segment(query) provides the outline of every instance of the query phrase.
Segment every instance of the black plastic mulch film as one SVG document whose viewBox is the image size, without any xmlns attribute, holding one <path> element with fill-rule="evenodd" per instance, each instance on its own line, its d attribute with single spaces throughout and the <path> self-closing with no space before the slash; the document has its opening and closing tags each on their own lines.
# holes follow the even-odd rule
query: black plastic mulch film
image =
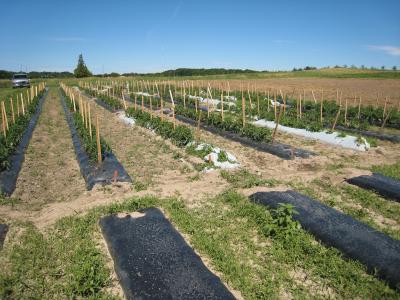
<svg viewBox="0 0 400 300">
<path fill-rule="evenodd" d="M 129 215 L 125 217 L 119 217 L 115 215 L 106 216 L 100 219 L 100 226 L 114 262 L 114 266 L 125 295 L 127 299 L 235 299 L 218 277 L 209 271 L 200 258 L 188 244 L 158 208 L 149 208 L 140 211 L 144 216 L 133 217 Z"/>
<path fill-rule="evenodd" d="M 293 159 L 294 157 L 307 158 L 317 155 L 317 154 L 311 151 L 295 148 L 289 145 L 280 143 L 273 143 L 257 142 L 236 133 L 226 131 L 204 124 L 200 124 L 200 127 L 205 130 L 236 142 L 238 142 L 246 146 L 249 146 L 260 151 L 266 152 L 287 160 Z M 175 115 L 176 119 L 192 126 L 197 126 L 196 121 L 193 120 L 180 115 Z M 127 95 L 124 95 L 126 101 L 133 102 L 131 98 Z M 138 106 L 141 106 L 141 101 L 137 102 Z M 149 108 L 149 104 L 144 104 L 145 107 Z M 111 108 L 107 110 L 113 111 Z"/>
<path fill-rule="evenodd" d="M 277 208 L 280 203 L 289 204 L 293 205 L 298 213 L 293 216 L 295 220 L 299 221 L 303 228 L 311 233 L 325 244 L 337 248 L 347 257 L 358 260 L 367 266 L 368 269 L 373 275 L 376 269 L 378 276 L 386 281 L 394 288 L 400 288 L 400 241 L 392 238 L 351 217 L 306 196 L 293 191 L 288 191 L 284 192 L 257 192 L 249 197 L 253 202 L 267 206 L 271 208 Z"/>
<path fill-rule="evenodd" d="M 0 224 L 0 250 L 2 249 L 5 238 L 8 231 L 8 229 L 9 229 L 7 224 Z"/>
<path fill-rule="evenodd" d="M 335 128 L 339 130 L 350 132 L 363 135 L 364 136 L 366 136 L 376 138 L 382 140 L 386 140 L 390 141 L 394 143 L 400 143 L 400 137 L 399 135 L 389 134 L 381 132 L 369 131 L 355 129 L 344 127 L 339 125 L 335 127 Z"/>
<path fill-rule="evenodd" d="M 80 168 L 81 173 L 85 180 L 87 189 L 91 190 L 95 184 L 111 184 L 116 170 L 117 172 L 116 182 L 132 182 L 131 177 L 127 173 L 124 168 L 114 155 L 113 153 L 105 153 L 105 158 L 101 164 L 91 162 L 83 147 L 79 136 L 76 129 L 70 112 L 65 102 L 65 99 L 60 90 L 60 98 L 70 130 L 75 151 Z"/>
<path fill-rule="evenodd" d="M 35 112 L 30 119 L 28 125 L 23 134 L 20 142 L 16 148 L 14 153 L 10 156 L 10 169 L 0 172 L 0 193 L 7 195 L 11 195 L 15 189 L 18 176 L 25 158 L 25 153 L 28 146 L 39 117 L 41 113 L 43 104 L 47 95 L 47 87 L 45 91 L 38 103 Z"/>
<path fill-rule="evenodd" d="M 205 130 L 223 137 L 233 141 L 238 142 L 246 146 L 249 146 L 260 151 L 266 152 L 287 160 L 293 159 L 294 157 L 307 158 L 317 155 L 313 152 L 293 147 L 289 145 L 275 142 L 275 143 L 256 142 L 248 138 L 235 133 L 222 130 L 216 128 L 205 124 L 201 124 L 200 127 Z M 176 118 L 178 120 L 196 127 L 196 121 L 179 115 L 177 115 Z"/>
<path fill-rule="evenodd" d="M 345 180 L 349 183 L 360 187 L 366 189 L 372 190 L 387 198 L 392 199 L 400 203 L 400 181 L 390 178 L 378 173 L 374 173 L 371 175 L 364 175 L 352 178 Z"/>
</svg>

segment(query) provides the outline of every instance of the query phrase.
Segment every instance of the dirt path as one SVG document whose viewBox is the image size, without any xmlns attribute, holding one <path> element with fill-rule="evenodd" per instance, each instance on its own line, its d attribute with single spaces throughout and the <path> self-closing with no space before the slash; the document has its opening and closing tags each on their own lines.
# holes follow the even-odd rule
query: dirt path
<svg viewBox="0 0 400 300">
<path fill-rule="evenodd" d="M 192 202 L 202 198 L 204 194 L 211 195 L 215 195 L 222 191 L 227 185 L 226 181 L 219 177 L 219 172 L 215 172 L 207 174 L 199 174 L 194 169 L 194 164 L 203 162 L 201 160 L 187 155 L 183 149 L 177 147 L 148 130 L 137 126 L 130 126 L 122 122 L 115 113 L 112 113 L 92 102 L 99 116 L 101 134 L 110 145 L 114 153 L 132 178 L 136 187 L 145 189 L 142 193 L 155 195 L 163 197 L 180 196 L 188 202 Z"/>
<path fill-rule="evenodd" d="M 85 191 L 85 183 L 80 173 L 79 166 L 76 160 L 75 154 L 72 143 L 71 134 L 64 115 L 57 89 L 51 88 L 43 106 L 43 109 L 26 153 L 23 165 L 17 181 L 17 187 L 12 197 L 21 199 L 22 203 L 28 206 L 30 210 L 40 209 L 45 204 L 53 202 L 69 201 Z"/>
</svg>

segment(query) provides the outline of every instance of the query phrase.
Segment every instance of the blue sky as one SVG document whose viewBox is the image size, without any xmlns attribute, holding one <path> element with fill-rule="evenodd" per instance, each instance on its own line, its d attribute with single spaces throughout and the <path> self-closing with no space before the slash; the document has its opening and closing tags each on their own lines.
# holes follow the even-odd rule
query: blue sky
<svg viewBox="0 0 400 300">
<path fill-rule="evenodd" d="M 308 65 L 319 67 L 338 64 L 376 66 L 400 66 L 400 0 L 357 0 L 353 1 L 335 0 L 328 1 L 302 0 L 265 1 L 189 0 L 105 1 L 15 0 L 2 2 L 0 14 L 0 69 L 15 70 L 24 70 L 73 71 L 78 57 L 81 52 L 90 70 L 95 73 L 110 72 L 152 72 L 181 67 L 208 67 L 247 68 L 259 70 L 281 70 Z"/>
</svg>

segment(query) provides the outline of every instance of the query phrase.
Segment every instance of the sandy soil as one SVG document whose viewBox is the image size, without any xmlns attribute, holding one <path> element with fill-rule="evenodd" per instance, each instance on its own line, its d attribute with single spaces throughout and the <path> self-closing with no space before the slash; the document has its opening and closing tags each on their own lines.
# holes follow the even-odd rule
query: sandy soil
<svg viewBox="0 0 400 300">
<path fill-rule="evenodd" d="M 72 144 L 71 134 L 67 123 L 65 119 L 64 114 L 58 94 L 57 89 L 50 89 L 49 93 L 43 105 L 43 109 L 29 145 L 22 168 L 17 181 L 16 189 L 12 196 L 21 200 L 30 210 L 35 209 L 41 209 L 45 204 L 53 202 L 64 202 L 69 201 L 85 191 L 85 183 L 81 175 Z"/>
<path fill-rule="evenodd" d="M 275 78 L 273 79 L 237 80 L 229 80 L 231 89 L 235 89 L 239 90 L 241 85 L 246 91 L 248 87 L 252 90 L 257 90 L 262 92 L 270 90 L 273 92 L 280 89 L 285 93 L 289 95 L 294 95 L 297 99 L 300 92 L 303 96 L 304 91 L 307 100 L 313 100 L 312 89 L 317 100 L 320 100 L 322 95 L 321 91 L 324 90 L 324 99 L 336 100 L 336 94 L 338 89 L 342 94 L 343 100 L 348 98 L 350 106 L 354 103 L 354 96 L 362 97 L 362 104 L 376 104 L 378 97 L 379 105 L 384 105 L 385 97 L 388 97 L 388 101 L 393 106 L 400 107 L 400 80 L 396 79 L 337 79 L 315 78 Z M 210 81 L 211 86 L 220 88 L 222 86 L 227 87 L 226 81 L 216 81 Z M 197 84 L 202 84 L 207 86 L 208 82 L 204 82 L 198 81 Z"/>
</svg>

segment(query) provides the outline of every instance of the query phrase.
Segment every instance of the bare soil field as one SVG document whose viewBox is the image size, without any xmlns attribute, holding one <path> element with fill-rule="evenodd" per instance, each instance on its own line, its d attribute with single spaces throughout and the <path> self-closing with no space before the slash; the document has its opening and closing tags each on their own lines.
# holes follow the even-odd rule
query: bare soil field
<svg viewBox="0 0 400 300">
<path fill-rule="evenodd" d="M 313 100 L 311 91 L 313 90 L 317 100 L 321 100 L 321 91 L 324 90 L 324 99 L 334 100 L 338 91 L 342 93 L 342 99 L 350 99 L 349 104 L 352 105 L 355 97 L 362 97 L 363 105 L 369 104 L 374 105 L 378 102 L 379 105 L 384 105 L 385 97 L 388 97 L 388 103 L 393 106 L 400 106 L 400 80 L 396 79 L 362 79 L 358 78 L 344 79 L 308 78 L 273 78 L 271 79 L 232 80 L 229 80 L 230 88 L 238 90 L 242 87 L 246 90 L 250 86 L 250 90 L 267 91 L 272 89 L 272 92 L 281 90 L 289 95 L 293 95 L 293 97 L 298 98 L 301 92 L 303 98 L 303 94 L 305 90 L 306 100 Z M 210 85 L 214 87 L 226 86 L 226 81 L 218 81 L 210 81 Z M 195 84 L 207 84 L 208 81 L 195 82 Z M 358 98 L 354 103 L 358 103 Z"/>
</svg>

